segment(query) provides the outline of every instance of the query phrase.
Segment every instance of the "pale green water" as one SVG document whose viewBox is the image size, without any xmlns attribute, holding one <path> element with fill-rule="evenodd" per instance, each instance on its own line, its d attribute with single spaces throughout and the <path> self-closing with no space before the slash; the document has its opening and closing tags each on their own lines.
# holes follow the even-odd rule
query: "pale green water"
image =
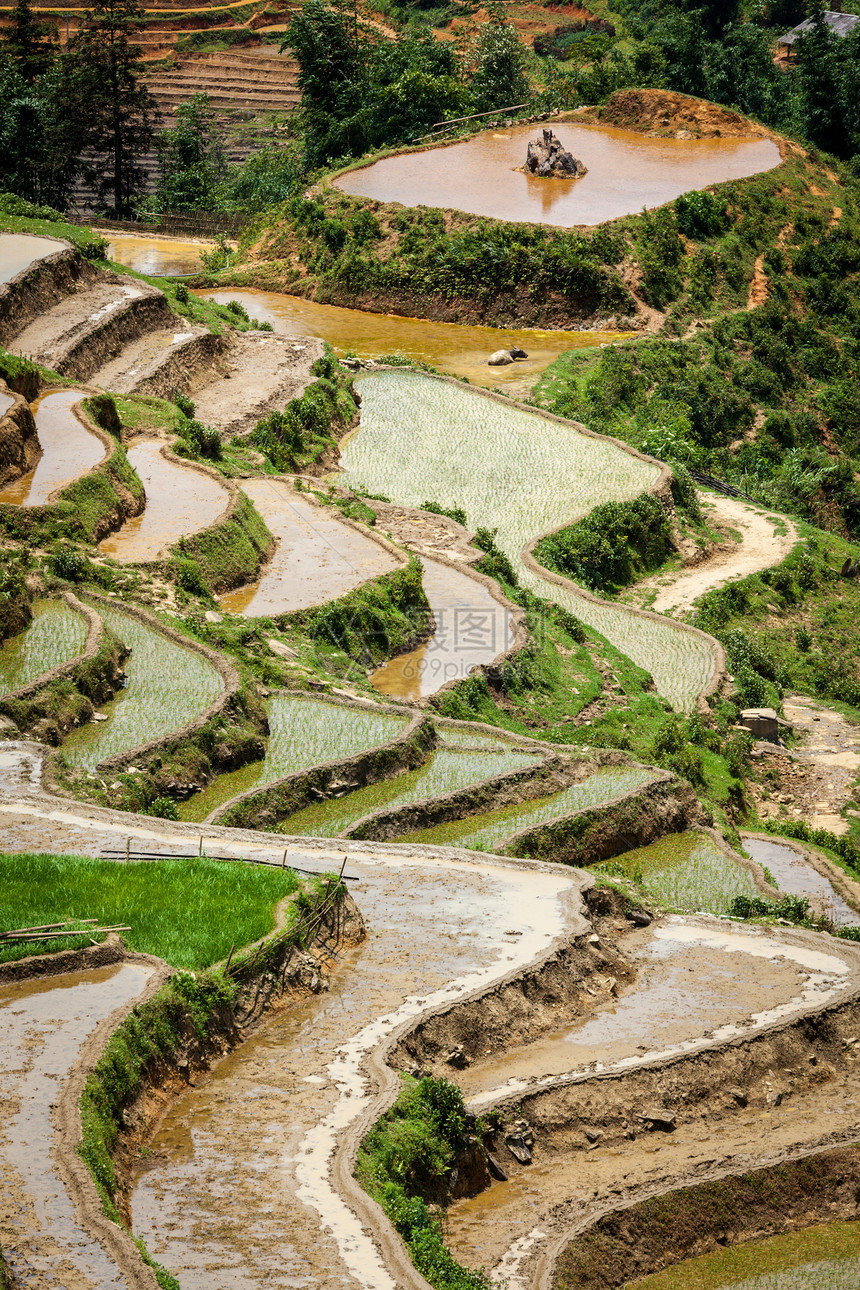
<svg viewBox="0 0 860 1290">
<path fill-rule="evenodd" d="M 752 897 L 759 894 L 749 871 L 720 850 L 707 835 L 690 832 L 669 835 L 646 847 L 629 852 L 596 866 L 595 872 L 630 877 L 640 885 L 645 895 L 662 907 L 687 912 L 705 911 L 720 914 L 725 913 L 734 898 L 739 895 Z"/>
<path fill-rule="evenodd" d="M 817 1225 L 802 1231 L 788 1233 L 761 1240 L 720 1249 L 711 1254 L 684 1261 L 651 1276 L 628 1283 L 628 1290 L 691 1290 L 788 1290 L 856 1290 L 860 1283 L 860 1224 L 854 1220 Z"/>
<path fill-rule="evenodd" d="M 118 608 L 99 606 L 98 610 L 105 622 L 132 651 L 126 663 L 127 686 L 100 710 L 109 717 L 107 721 L 87 724 L 72 732 L 63 746 L 63 754 L 69 763 L 91 768 L 104 759 L 170 733 L 196 717 L 207 708 L 223 688 L 223 682 L 218 673 L 204 657 L 175 643 Z"/>
<path fill-rule="evenodd" d="M 405 728 L 409 718 L 387 713 L 360 710 L 316 700 L 279 696 L 270 700 L 268 710 L 270 732 L 265 759 L 219 777 L 202 792 L 181 805 L 180 814 L 182 819 L 200 821 L 233 797 L 254 787 L 262 787 L 291 773 L 342 758 L 389 741 Z"/>
<path fill-rule="evenodd" d="M 64 602 L 55 600 L 39 600 L 33 605 L 33 619 L 24 632 L 0 644 L 0 693 L 5 694 L 20 688 L 54 667 L 69 661 L 81 653 L 86 640 L 87 630 L 85 620 Z"/>
<path fill-rule="evenodd" d="M 560 792 L 528 802 L 411 833 L 396 840 L 403 842 L 458 846 L 471 849 L 491 851 L 514 834 L 531 827 L 563 818 L 583 808 L 594 806 L 649 782 L 654 774 L 643 768 L 600 771 L 578 784 Z"/>
<path fill-rule="evenodd" d="M 515 752 L 459 752 L 440 749 L 420 768 L 359 790 L 343 798 L 314 804 L 285 821 L 279 831 L 284 833 L 314 836 L 335 836 L 351 826 L 365 815 L 386 807 L 392 808 L 406 803 L 419 801 L 458 790 L 491 777 L 535 763 L 538 759 L 535 755 Z"/>
<path fill-rule="evenodd" d="M 511 560 L 524 587 L 570 610 L 653 676 L 659 692 L 681 710 L 689 709 L 711 675 L 715 657 L 710 643 L 671 624 L 638 617 L 621 605 L 592 601 L 526 570 L 520 555 L 531 540 L 545 532 L 574 522 L 603 501 L 634 499 L 657 479 L 657 468 L 623 451 L 605 438 L 593 439 L 543 416 L 503 405 L 476 392 L 412 372 L 385 372 L 361 377 L 357 383 L 362 395 L 361 427 L 344 444 L 340 479 L 359 491 L 383 493 L 402 505 L 420 505 L 425 499 L 466 509 L 469 527 L 498 529 L 497 542 Z"/>
</svg>

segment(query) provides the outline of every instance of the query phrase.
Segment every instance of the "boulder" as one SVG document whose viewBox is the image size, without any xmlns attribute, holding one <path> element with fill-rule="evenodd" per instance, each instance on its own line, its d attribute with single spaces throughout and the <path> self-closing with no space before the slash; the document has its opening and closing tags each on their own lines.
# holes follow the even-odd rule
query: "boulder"
<svg viewBox="0 0 860 1290">
<path fill-rule="evenodd" d="M 541 177 L 559 177 L 576 178 L 586 174 L 586 168 L 583 162 L 575 158 L 563 146 L 551 129 L 543 128 L 541 139 L 529 141 L 525 168 L 526 172 Z"/>
<path fill-rule="evenodd" d="M 513 364 L 514 358 L 511 352 L 507 350 L 498 350 L 493 353 L 488 360 L 488 365 L 493 366 L 498 366 Z"/>
</svg>

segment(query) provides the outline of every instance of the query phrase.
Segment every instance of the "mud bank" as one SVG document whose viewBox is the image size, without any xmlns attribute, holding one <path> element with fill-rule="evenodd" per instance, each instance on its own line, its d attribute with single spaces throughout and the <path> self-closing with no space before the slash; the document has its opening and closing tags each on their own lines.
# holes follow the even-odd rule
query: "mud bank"
<svg viewBox="0 0 860 1290">
<path fill-rule="evenodd" d="M 27 402 L 22 396 L 11 391 L 4 381 L 0 381 L 0 488 L 34 469 L 41 453 L 41 449 L 32 412 Z"/>
</svg>

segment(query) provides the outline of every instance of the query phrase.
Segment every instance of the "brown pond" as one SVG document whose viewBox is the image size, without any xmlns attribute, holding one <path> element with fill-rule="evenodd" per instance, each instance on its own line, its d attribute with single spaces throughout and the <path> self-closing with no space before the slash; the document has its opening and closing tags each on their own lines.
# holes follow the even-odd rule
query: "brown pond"
<svg viewBox="0 0 860 1290">
<path fill-rule="evenodd" d="M 588 173 L 580 179 L 540 178 L 517 171 L 525 160 L 529 140 L 539 136 L 540 126 L 530 125 L 483 133 L 469 140 L 443 147 L 389 157 L 339 177 L 335 185 L 349 194 L 406 205 L 457 209 L 500 220 L 533 222 L 559 226 L 592 225 L 662 205 L 685 192 L 719 182 L 745 177 L 774 168 L 781 162 L 778 146 L 769 139 L 679 139 L 655 138 L 611 127 L 559 124 L 552 127 L 564 146 L 585 163 Z"/>
<path fill-rule="evenodd" d="M 340 521 L 337 510 L 316 505 L 284 481 L 259 478 L 243 481 L 243 491 L 251 498 L 279 545 L 259 581 L 229 593 L 222 598 L 221 605 L 227 612 L 252 616 L 265 616 L 309 607 L 338 597 L 367 580 L 397 567 L 396 561 L 382 546 Z"/>
<path fill-rule="evenodd" d="M 42 397 L 33 406 L 39 440 L 44 452 L 34 470 L 0 489 L 0 502 L 25 507 L 45 504 L 53 492 L 93 469 L 107 455 L 103 443 L 76 418 L 71 408 L 85 396 L 78 390 L 63 390 Z"/>
<path fill-rule="evenodd" d="M 200 257 L 202 251 L 209 250 L 216 244 L 205 240 L 182 240 L 164 236 L 139 236 L 106 230 L 98 230 L 109 242 L 108 257 L 116 263 L 142 274 L 153 276 L 170 276 L 189 275 L 200 271 L 202 267 Z"/>
<path fill-rule="evenodd" d="M 512 646 L 514 638 L 512 615 L 497 602 L 483 584 L 461 571 L 431 559 L 422 558 L 424 587 L 436 622 L 436 632 L 414 650 L 392 658 L 373 674 L 370 681 L 376 690 L 390 697 L 411 701 L 436 692 L 447 682 L 463 679 L 478 665 L 487 664 Z"/>
<path fill-rule="evenodd" d="M 528 389 L 538 374 L 563 353 L 627 338 L 633 333 L 603 332 L 519 330 L 444 323 L 325 305 L 279 293 L 254 290 L 207 290 L 196 293 L 221 305 L 237 299 L 254 319 L 271 322 L 276 333 L 292 336 L 307 335 L 326 339 L 339 354 L 352 353 L 363 359 L 398 353 L 482 385 L 504 387 L 508 393 Z M 506 367 L 489 367 L 487 361 L 491 353 L 515 344 L 526 351 L 529 357 Z"/>
<path fill-rule="evenodd" d="M 35 261 L 55 254 L 64 249 L 64 244 L 57 240 L 21 234 L 12 234 L 0 233 L 0 282 L 8 282 L 19 273 Z"/>
<path fill-rule="evenodd" d="M 227 490 L 216 480 L 198 470 L 169 461 L 161 453 L 162 441 L 155 439 L 141 439 L 128 449 L 128 459 L 143 483 L 146 494 L 146 506 L 142 515 L 127 521 L 120 529 L 101 543 L 99 550 L 123 563 L 133 563 L 155 559 L 162 549 L 214 523 L 224 511 L 229 501 Z"/>
<path fill-rule="evenodd" d="M 0 987 L 0 1064 L 3 1074 L 3 1113 L 0 1119 L 0 1244 L 16 1284 L 61 1286 L 68 1290 L 118 1285 L 118 1272 L 102 1246 L 82 1229 L 53 1160 L 57 1137 L 53 1113 L 64 1081 L 94 1028 L 117 1008 L 140 994 L 152 972 L 149 967 L 124 964 Z"/>
</svg>

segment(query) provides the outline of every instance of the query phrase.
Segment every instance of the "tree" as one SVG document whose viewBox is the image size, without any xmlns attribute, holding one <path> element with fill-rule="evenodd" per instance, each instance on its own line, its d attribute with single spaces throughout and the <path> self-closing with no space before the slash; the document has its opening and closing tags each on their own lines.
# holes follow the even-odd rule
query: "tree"
<svg viewBox="0 0 860 1290">
<path fill-rule="evenodd" d="M 86 122 L 80 110 L 76 63 L 68 54 L 58 56 L 47 71 L 32 85 L 27 84 L 15 59 L 0 54 L 0 188 L 39 203 L 63 210 L 67 206 L 81 168 L 81 155 L 86 139 Z"/>
<path fill-rule="evenodd" d="M 18 0 L 9 17 L 9 23 L 5 33 L 5 46 L 8 53 L 17 63 L 20 74 L 27 83 L 31 84 L 50 67 L 57 53 L 57 30 L 55 25 L 48 21 L 37 20 L 27 0 Z"/>
<path fill-rule="evenodd" d="M 155 140 L 160 166 L 160 178 L 157 199 L 159 208 L 168 210 L 211 209 L 215 202 L 215 189 L 225 172 L 225 161 L 217 124 L 208 93 L 195 93 L 188 102 L 179 105 L 176 110 L 176 126 L 160 133 Z"/>
<path fill-rule="evenodd" d="M 502 6 L 497 1 L 487 5 L 489 19 L 480 32 L 475 49 L 474 68 L 471 87 L 476 108 L 494 109 L 526 102 L 530 96 L 530 85 L 524 69 L 526 51 L 516 32 L 506 20 Z"/>
<path fill-rule="evenodd" d="M 108 166 L 89 165 L 88 174 L 102 200 L 110 192 L 114 211 L 118 214 L 129 213 L 132 196 L 139 190 L 142 180 L 139 158 L 151 147 L 154 101 L 142 79 L 143 65 L 140 60 L 140 49 L 132 43 L 133 37 L 145 24 L 144 12 L 137 0 L 97 0 L 93 10 L 87 13 L 82 29 L 70 46 L 79 65 L 82 96 L 80 107 L 88 126 L 88 144 L 94 154 L 109 159 Z"/>
</svg>

